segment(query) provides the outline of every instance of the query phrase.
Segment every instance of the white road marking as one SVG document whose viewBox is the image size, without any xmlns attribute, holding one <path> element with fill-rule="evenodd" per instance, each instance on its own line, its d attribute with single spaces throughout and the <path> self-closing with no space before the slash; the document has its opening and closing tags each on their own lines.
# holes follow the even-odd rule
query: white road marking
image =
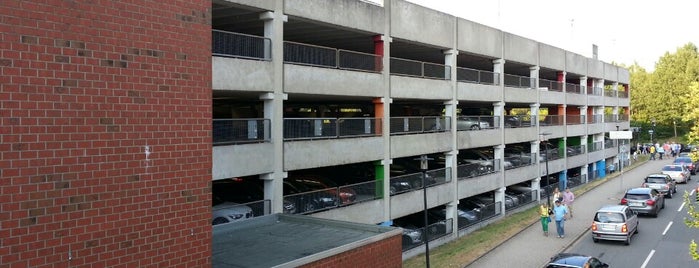
<svg viewBox="0 0 699 268">
<path fill-rule="evenodd" d="M 645 268 L 650 260 L 654 254 L 655 250 L 651 250 L 650 254 L 647 257 L 640 268 Z"/>
<path fill-rule="evenodd" d="M 680 207 L 679 207 L 677 211 L 680 212 L 681 212 L 683 208 L 686 203 L 684 202 L 683 202 Z"/>
<path fill-rule="evenodd" d="M 666 235 L 667 232 L 672 225 L 673 223 L 671 220 L 666 227 L 662 234 L 663 236 Z"/>
</svg>

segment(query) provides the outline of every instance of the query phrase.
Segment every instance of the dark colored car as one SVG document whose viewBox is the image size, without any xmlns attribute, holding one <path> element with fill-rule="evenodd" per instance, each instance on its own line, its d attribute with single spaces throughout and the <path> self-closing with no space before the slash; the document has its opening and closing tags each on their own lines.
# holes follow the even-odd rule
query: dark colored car
<svg viewBox="0 0 699 268">
<path fill-rule="evenodd" d="M 313 190 L 302 184 L 291 180 L 284 180 L 283 186 L 284 198 L 285 202 L 290 202 L 296 206 L 298 212 L 311 212 L 333 207 L 339 206 L 340 202 L 336 195 L 333 195 L 323 190 Z"/>
<path fill-rule="evenodd" d="M 673 162 L 673 164 L 681 164 L 687 167 L 691 174 L 691 175 L 695 175 L 697 170 L 698 167 L 699 169 L 699 166 L 694 163 L 691 158 L 692 157 L 677 157 Z"/>
<path fill-rule="evenodd" d="M 648 188 L 634 188 L 627 190 L 623 198 L 621 199 L 620 204 L 629 206 L 632 210 L 639 214 L 645 214 L 657 217 L 662 208 L 663 210 L 665 202 L 664 195 L 654 189 Z"/>
<path fill-rule="evenodd" d="M 574 253 L 560 253 L 551 258 L 550 262 L 546 266 L 546 268 L 568 268 L 572 267 L 585 268 L 606 268 L 610 266 L 595 257 L 586 255 Z"/>
</svg>

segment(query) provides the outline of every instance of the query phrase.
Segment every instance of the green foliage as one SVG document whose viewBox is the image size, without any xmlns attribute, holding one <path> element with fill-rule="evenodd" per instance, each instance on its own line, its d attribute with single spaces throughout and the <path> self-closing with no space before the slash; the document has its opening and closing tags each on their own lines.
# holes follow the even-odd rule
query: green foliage
<svg viewBox="0 0 699 268">
<path fill-rule="evenodd" d="M 694 123 L 699 121 L 699 94 L 699 90 L 695 84 L 699 82 L 699 53 L 695 44 L 689 43 L 677 49 L 673 54 L 666 52 L 658 61 L 653 72 L 649 73 L 636 63 L 629 67 L 632 92 L 631 96 L 632 120 L 648 124 L 654 119 L 657 123 L 656 128 L 671 128 L 672 133 L 677 126 L 678 135 L 683 135 L 689 133 L 689 142 L 699 141 L 699 128 Z"/>
<path fill-rule="evenodd" d="M 695 203 L 690 200 L 690 196 L 688 192 L 685 192 L 684 197 L 684 201 L 687 206 L 689 218 L 684 219 L 686 225 L 691 228 L 699 228 L 699 212 L 697 212 L 695 207 Z M 692 240 L 689 246 L 689 254 L 695 261 L 699 260 L 699 252 L 697 252 L 697 246 L 696 241 Z M 699 192 L 695 194 L 699 197 Z"/>
</svg>

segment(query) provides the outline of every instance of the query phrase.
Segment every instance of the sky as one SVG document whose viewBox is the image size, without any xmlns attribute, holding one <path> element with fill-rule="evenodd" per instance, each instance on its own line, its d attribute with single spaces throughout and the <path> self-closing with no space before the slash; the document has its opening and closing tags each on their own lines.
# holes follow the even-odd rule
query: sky
<svg viewBox="0 0 699 268">
<path fill-rule="evenodd" d="M 592 57 L 592 45 L 597 44 L 599 60 L 610 63 L 612 62 L 630 65 L 636 62 L 647 70 L 652 71 L 656 63 L 666 52 L 673 53 L 679 48 L 690 42 L 699 46 L 699 1 L 693 0 L 571 0 L 406 0 L 420 5 L 459 17 L 580 54 L 587 57 Z"/>
</svg>

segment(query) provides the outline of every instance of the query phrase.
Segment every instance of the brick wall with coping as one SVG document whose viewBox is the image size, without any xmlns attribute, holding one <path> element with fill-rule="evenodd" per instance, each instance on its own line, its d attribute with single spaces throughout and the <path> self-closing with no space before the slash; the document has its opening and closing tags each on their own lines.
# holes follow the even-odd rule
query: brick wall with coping
<svg viewBox="0 0 699 268">
<path fill-rule="evenodd" d="M 395 235 L 395 236 L 357 248 L 302 266 L 304 268 L 317 268 L 344 267 L 360 267 L 387 268 L 402 267 L 402 235 Z"/>
<path fill-rule="evenodd" d="M 127 1 L 86 0 L 79 1 L 45 0 L 21 1 L 9 0 L 0 4 L 0 179 L 0 267 L 210 267 L 211 245 L 210 191 L 211 171 L 211 0 Z"/>
</svg>

